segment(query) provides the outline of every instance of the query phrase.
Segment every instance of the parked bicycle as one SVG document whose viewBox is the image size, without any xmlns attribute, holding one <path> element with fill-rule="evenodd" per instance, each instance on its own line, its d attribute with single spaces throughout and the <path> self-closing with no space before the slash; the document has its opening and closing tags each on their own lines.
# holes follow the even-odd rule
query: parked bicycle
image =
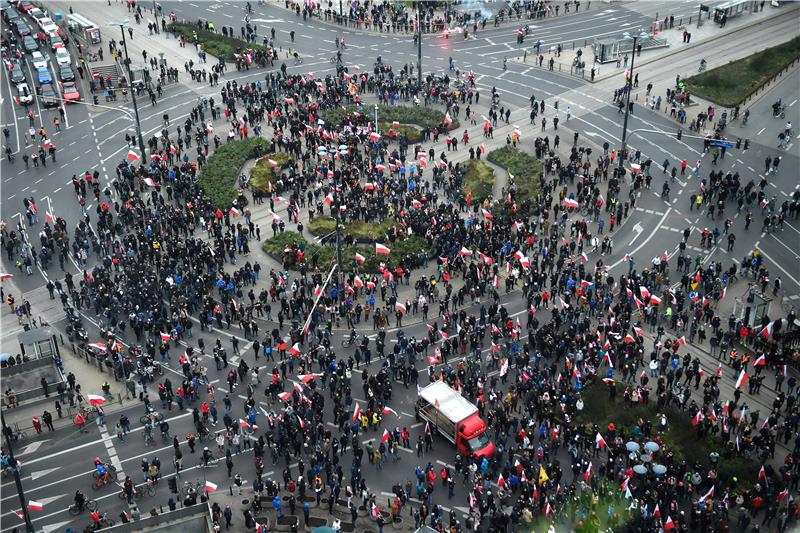
<svg viewBox="0 0 800 533">
<path fill-rule="evenodd" d="M 109 528 L 115 526 L 115 521 L 107 517 L 107 513 L 103 513 L 103 514 L 98 521 L 93 521 L 89 524 L 87 529 L 90 531 L 96 531 L 105 528 Z"/>
<path fill-rule="evenodd" d="M 155 487 L 152 481 L 148 479 L 148 482 L 141 486 L 135 486 L 133 492 L 133 499 L 139 500 L 145 497 L 151 497 L 155 495 L 156 491 Z M 122 500 L 127 500 L 127 495 L 124 490 L 117 495 Z"/>
<path fill-rule="evenodd" d="M 83 509 L 80 509 L 77 505 L 73 503 L 68 509 L 69 513 L 73 516 L 77 516 L 84 511 L 94 512 L 98 508 L 98 504 L 96 500 L 90 499 L 84 503 Z"/>
</svg>

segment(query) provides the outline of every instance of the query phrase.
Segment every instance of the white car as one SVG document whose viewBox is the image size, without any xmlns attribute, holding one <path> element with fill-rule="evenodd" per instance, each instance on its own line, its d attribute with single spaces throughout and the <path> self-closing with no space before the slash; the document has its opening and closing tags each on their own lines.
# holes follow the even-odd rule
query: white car
<svg viewBox="0 0 800 533">
<path fill-rule="evenodd" d="M 40 9 L 38 8 L 33 8 L 28 11 L 28 14 L 38 23 L 36 24 L 41 24 L 40 21 L 49 17 Z"/>
<path fill-rule="evenodd" d="M 71 65 L 71 57 L 69 52 L 64 48 L 58 48 L 55 52 L 56 60 L 59 65 Z"/>
<path fill-rule="evenodd" d="M 43 67 L 48 67 L 48 62 L 47 60 L 40 51 L 34 51 L 31 56 L 31 59 L 34 70 L 38 70 L 38 68 Z"/>
<path fill-rule="evenodd" d="M 58 31 L 58 27 L 51 19 L 47 18 L 40 21 L 40 26 L 43 32 L 47 34 L 53 33 Z"/>
<path fill-rule="evenodd" d="M 16 86 L 17 90 L 17 102 L 19 105 L 30 104 L 33 100 L 33 95 L 28 87 L 27 83 L 21 83 Z"/>
</svg>

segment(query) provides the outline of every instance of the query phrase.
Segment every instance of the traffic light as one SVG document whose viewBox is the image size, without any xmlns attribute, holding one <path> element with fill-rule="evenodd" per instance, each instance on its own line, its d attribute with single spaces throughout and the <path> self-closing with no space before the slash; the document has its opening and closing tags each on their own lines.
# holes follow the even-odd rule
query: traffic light
<svg viewBox="0 0 800 533">
<path fill-rule="evenodd" d="M 677 134 L 677 139 L 680 140 L 682 139 L 682 129 L 678 129 Z"/>
<path fill-rule="evenodd" d="M 178 493 L 177 482 L 176 478 L 173 477 L 168 479 L 168 487 L 170 492 L 176 494 Z"/>
<path fill-rule="evenodd" d="M 749 147 L 749 139 L 745 139 L 744 142 L 744 150 L 747 150 Z"/>
<path fill-rule="evenodd" d="M 741 147 L 742 140 L 739 138 L 737 138 L 736 144 L 736 148 L 738 149 L 742 148 Z"/>
</svg>

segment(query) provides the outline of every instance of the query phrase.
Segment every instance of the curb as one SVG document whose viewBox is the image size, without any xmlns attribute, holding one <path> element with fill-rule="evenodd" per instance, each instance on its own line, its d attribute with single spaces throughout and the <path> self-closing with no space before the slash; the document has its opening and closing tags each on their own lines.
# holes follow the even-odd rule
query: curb
<svg viewBox="0 0 800 533">
<path fill-rule="evenodd" d="M 641 67 L 661 60 L 672 56 L 684 51 L 707 45 L 712 42 L 732 35 L 742 30 L 745 30 L 772 20 L 778 18 L 783 18 L 794 10 L 800 9 L 800 2 L 788 11 L 780 11 L 758 20 L 748 22 L 729 31 L 720 33 L 707 39 L 696 41 L 682 48 L 674 48 L 660 56 L 642 60 L 635 66 Z M 614 72 L 601 76 L 597 76 L 594 82 L 595 83 L 609 79 L 620 73 Z"/>
</svg>

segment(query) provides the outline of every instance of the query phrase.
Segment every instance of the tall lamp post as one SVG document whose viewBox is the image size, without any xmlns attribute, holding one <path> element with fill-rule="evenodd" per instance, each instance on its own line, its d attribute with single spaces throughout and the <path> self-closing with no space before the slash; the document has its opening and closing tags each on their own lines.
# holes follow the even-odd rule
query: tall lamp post
<svg viewBox="0 0 800 533">
<path fill-rule="evenodd" d="M 145 151 L 145 147 L 142 135 L 135 88 L 133 86 L 132 72 L 130 66 L 131 61 L 128 54 L 127 45 L 125 34 L 125 29 L 129 24 L 128 18 L 120 22 L 113 22 L 108 24 L 114 26 L 119 26 L 121 30 L 123 46 L 125 56 L 124 61 L 128 77 L 128 81 L 131 91 L 131 96 L 134 110 L 136 130 L 139 147 L 142 157 L 144 157 Z"/>
<path fill-rule="evenodd" d="M 623 127 L 621 141 L 621 151 L 618 156 L 619 164 L 619 171 L 620 177 L 623 175 L 626 150 L 626 144 L 628 120 L 630 111 L 630 96 L 633 88 L 634 70 L 634 62 L 636 54 L 637 40 L 646 38 L 648 34 L 642 31 L 637 35 L 631 36 L 627 31 L 623 35 L 623 39 L 628 40 L 632 39 L 633 43 L 630 68 L 627 85 L 625 108 Z"/>
<path fill-rule="evenodd" d="M 21 506 L 21 510 L 25 523 L 26 531 L 30 533 L 34 533 L 35 529 L 32 523 L 20 477 L 18 469 L 16 468 L 17 462 L 13 452 L 12 440 L 10 436 L 11 432 L 6 429 L 7 427 L 4 416 L 0 412 L 0 420 L 2 423 L 3 432 L 6 438 L 6 443 L 9 456 L 9 462 L 13 469 L 13 474 L 16 487 Z"/>
<path fill-rule="evenodd" d="M 418 0 L 417 5 L 417 14 L 418 50 L 417 49 L 418 55 L 418 87 L 421 88 L 422 86 L 422 38 L 423 34 L 422 29 L 422 2 Z"/>
</svg>

